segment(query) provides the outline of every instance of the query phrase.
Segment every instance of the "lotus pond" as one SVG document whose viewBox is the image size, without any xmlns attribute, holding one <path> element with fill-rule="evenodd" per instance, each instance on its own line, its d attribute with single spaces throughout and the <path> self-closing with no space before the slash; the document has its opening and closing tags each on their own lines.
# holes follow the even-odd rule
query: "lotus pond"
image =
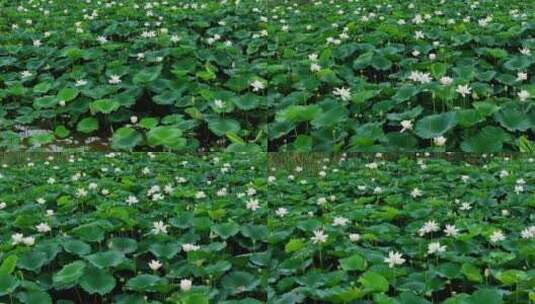
<svg viewBox="0 0 535 304">
<path fill-rule="evenodd" d="M 266 67 L 267 19 L 262 18 L 267 3 L 258 1 L 184 1 L 180 0 L 158 1 L 1 1 L 0 36 L 0 150 L 61 150 L 77 148 L 81 150 L 151 150 L 205 150 L 258 151 L 267 149 L 266 104 L 264 95 Z"/>
<path fill-rule="evenodd" d="M 268 68 L 267 103 L 269 111 L 269 151 L 459 151 L 485 153 L 504 151 L 533 151 L 535 135 L 535 91 L 534 62 L 535 6 L 533 1 L 486 0 L 480 1 L 426 1 L 362 0 L 320 1 L 274 1 L 268 12 L 268 53 L 272 56 Z"/>
<path fill-rule="evenodd" d="M 271 250 L 270 275 L 267 292 L 271 303 L 325 303 L 426 304 L 430 303 L 473 304 L 535 303 L 535 159 L 526 157 L 488 156 L 469 155 L 427 156 L 360 155 L 349 157 L 324 158 L 311 155 L 280 154 L 270 155 L 268 202 L 270 211 L 268 226 L 270 231 L 269 246 Z"/>
<path fill-rule="evenodd" d="M 28 154 L 6 157 L 0 172 L 0 302 L 33 304 L 106 303 L 172 303 L 179 304 L 230 303 L 261 303 L 267 300 L 264 285 L 267 281 L 270 252 L 267 246 L 265 155 L 217 154 L 191 157 L 165 153 L 151 154 L 86 154 L 44 156 L 40 154 Z"/>
</svg>

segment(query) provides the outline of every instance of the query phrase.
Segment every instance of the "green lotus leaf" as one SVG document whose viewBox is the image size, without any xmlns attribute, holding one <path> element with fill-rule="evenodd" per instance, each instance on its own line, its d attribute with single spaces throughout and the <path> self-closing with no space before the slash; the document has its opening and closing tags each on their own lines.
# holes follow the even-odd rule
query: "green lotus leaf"
<svg viewBox="0 0 535 304">
<path fill-rule="evenodd" d="M 240 230 L 240 226 L 237 224 L 233 222 L 229 222 L 227 223 L 217 224 L 212 227 L 212 230 L 219 236 L 224 239 L 227 239 L 237 234 Z"/>
<path fill-rule="evenodd" d="M 84 257 L 92 264 L 98 268 L 106 268 L 113 267 L 117 266 L 122 263 L 125 259 L 124 255 L 120 251 L 110 250 L 111 251 L 100 252 Z"/>
<path fill-rule="evenodd" d="M 240 229 L 241 234 L 248 238 L 250 238 L 254 240 L 259 241 L 267 239 L 268 234 L 268 230 L 266 226 L 264 225 L 256 225 L 251 224 L 247 225 L 243 225 Z"/>
<path fill-rule="evenodd" d="M 44 94 L 46 93 L 52 88 L 53 84 L 52 82 L 41 82 L 33 87 L 33 92 L 39 94 Z"/>
<path fill-rule="evenodd" d="M 316 118 L 321 112 L 321 107 L 314 105 L 307 106 L 291 106 L 277 113 L 276 121 L 288 121 L 293 123 L 297 123 L 306 121 L 310 121 Z"/>
<path fill-rule="evenodd" d="M 213 133 L 219 136 L 223 136 L 227 133 L 229 132 L 238 133 L 241 129 L 240 125 L 238 121 L 233 119 L 215 118 L 210 118 L 212 119 L 207 119 L 208 127 Z"/>
<path fill-rule="evenodd" d="M 177 252 L 178 254 L 180 248 L 177 243 L 154 243 L 149 246 L 149 251 L 157 257 L 157 258 L 170 259 L 177 255 Z"/>
<path fill-rule="evenodd" d="M 154 275 L 146 274 L 142 274 L 132 278 L 126 282 L 126 288 L 136 291 L 143 292 L 152 291 L 160 285 L 164 285 L 168 283 L 167 279 Z"/>
<path fill-rule="evenodd" d="M 482 129 L 476 134 L 472 136 L 465 139 L 461 144 L 461 149 L 465 152 L 485 153 L 489 153 L 500 152 L 503 148 L 503 143 L 511 138 L 503 129 L 495 127 L 487 126 Z"/>
<path fill-rule="evenodd" d="M 17 255 L 10 255 L 5 257 L 0 265 L 0 275 L 3 274 L 11 274 L 15 269 L 17 265 L 17 263 L 19 259 Z"/>
<path fill-rule="evenodd" d="M 347 118 L 349 112 L 346 107 L 342 106 L 343 105 L 336 104 L 329 109 L 317 115 L 311 122 L 312 125 L 317 128 L 328 127 L 336 125 L 343 123 Z"/>
<path fill-rule="evenodd" d="M 501 282 L 507 286 L 513 285 L 518 283 L 526 279 L 528 276 L 526 272 L 518 270 L 510 269 L 511 270 L 502 271 L 498 272 L 495 277 Z"/>
<path fill-rule="evenodd" d="M 104 295 L 110 293 L 114 289 L 116 285 L 116 281 L 113 275 L 106 271 L 93 267 L 88 267 L 85 271 L 83 276 L 80 279 L 80 285 L 87 293 L 91 294 L 95 294 Z"/>
<path fill-rule="evenodd" d="M 525 70 L 533 63 L 531 59 L 529 57 L 525 56 L 513 56 L 512 58 L 508 60 L 504 63 L 504 67 L 509 70 Z"/>
<path fill-rule="evenodd" d="M 340 259 L 339 262 L 342 269 L 348 271 L 354 271 L 356 270 L 361 271 L 365 270 L 367 265 L 366 261 L 362 256 L 358 254 L 354 254 L 349 257 Z"/>
<path fill-rule="evenodd" d="M 67 264 L 58 272 L 54 273 L 53 278 L 53 283 L 55 288 L 60 289 L 64 289 L 69 288 L 77 284 L 79 279 L 83 276 L 86 266 L 85 262 L 81 261 L 77 261 Z"/>
<path fill-rule="evenodd" d="M 430 68 L 431 74 L 432 74 L 434 78 L 439 79 L 444 76 L 445 76 L 448 68 L 448 65 L 444 63 L 442 63 L 436 62 L 438 63 L 434 63 L 429 66 Z"/>
<path fill-rule="evenodd" d="M 483 278 L 480 272 L 480 269 L 475 266 L 475 265 L 467 263 L 464 263 L 461 268 L 461 271 L 466 277 L 469 281 L 478 282 L 480 282 L 479 283 L 483 281 Z"/>
<path fill-rule="evenodd" d="M 120 108 L 120 104 L 117 100 L 113 99 L 100 99 L 93 101 L 90 105 L 90 109 L 92 114 L 98 113 L 109 114 L 115 111 Z"/>
<path fill-rule="evenodd" d="M 379 90 L 361 90 L 363 91 L 359 91 L 354 94 L 352 94 L 352 101 L 355 103 L 360 104 L 364 103 L 368 100 L 373 98 L 378 95 L 381 91 Z"/>
<path fill-rule="evenodd" d="M 372 59 L 371 64 L 375 69 L 383 71 L 389 70 L 392 66 L 392 62 L 390 60 L 383 56 L 375 54 Z"/>
<path fill-rule="evenodd" d="M 153 99 L 156 104 L 165 105 L 171 105 L 175 103 L 182 96 L 182 92 L 178 90 L 167 90 L 158 95 L 154 96 Z"/>
<path fill-rule="evenodd" d="M 187 294 L 180 298 L 180 303 L 187 304 L 208 304 L 210 303 L 209 299 L 206 295 L 195 293 L 191 293 L 193 294 Z"/>
<path fill-rule="evenodd" d="M 77 96 L 78 96 L 79 92 L 77 89 L 73 88 L 63 88 L 58 92 L 57 97 L 58 100 L 62 100 L 66 102 L 74 100 Z"/>
<path fill-rule="evenodd" d="M 48 96 L 41 97 L 34 100 L 33 103 L 34 108 L 38 109 L 49 108 L 55 107 L 58 103 L 60 101 L 55 97 L 57 96 L 52 96 L 48 95 Z"/>
<path fill-rule="evenodd" d="M 70 132 L 65 126 L 62 125 L 58 125 L 54 130 L 54 135 L 59 138 L 65 138 L 69 136 Z"/>
<path fill-rule="evenodd" d="M 528 115 L 519 110 L 512 107 L 506 107 L 495 113 L 494 117 L 496 121 L 500 123 L 500 125 L 510 131 L 524 131 L 535 126 L 531 120 Z"/>
<path fill-rule="evenodd" d="M 98 120 L 94 117 L 86 117 L 78 122 L 76 127 L 77 131 L 81 132 L 86 134 L 91 133 L 99 129 L 99 125 Z"/>
<path fill-rule="evenodd" d="M 86 224 L 78 227 L 72 230 L 72 235 L 76 236 L 82 240 L 84 241 L 91 242 L 98 242 L 103 240 L 104 238 L 104 230 L 97 225 L 95 224 Z"/>
<path fill-rule="evenodd" d="M 47 262 L 47 255 L 43 252 L 34 250 L 23 253 L 20 257 L 17 264 L 17 268 L 23 269 L 37 273 L 41 271 L 41 267 Z"/>
<path fill-rule="evenodd" d="M 389 287 L 389 283 L 383 276 L 376 272 L 370 271 L 368 271 L 363 274 L 362 274 L 358 280 L 358 282 L 362 284 L 363 287 L 367 290 L 374 292 L 385 292 L 387 291 Z"/>
<path fill-rule="evenodd" d="M 353 69 L 358 70 L 363 69 L 370 65 L 374 56 L 374 53 L 372 52 L 367 52 L 358 56 L 358 57 L 353 63 Z"/>
<path fill-rule="evenodd" d="M 34 146 L 39 146 L 51 143 L 54 141 L 54 134 L 52 132 L 48 132 L 44 133 L 41 133 L 30 136 L 29 143 Z"/>
<path fill-rule="evenodd" d="M 20 281 L 15 278 L 15 277 L 9 274 L 0 274 L 0 296 L 4 296 L 7 295 L 12 294 L 15 290 L 20 284 Z"/>
<path fill-rule="evenodd" d="M 109 248 L 116 251 L 120 252 L 124 254 L 132 253 L 136 251 L 138 247 L 137 242 L 136 240 L 129 238 L 114 238 L 110 240 L 109 244 Z"/>
<path fill-rule="evenodd" d="M 17 294 L 17 299 L 21 301 L 22 303 L 27 304 L 51 304 L 53 303 L 52 298 L 49 293 L 39 290 L 30 290 L 22 292 L 21 292 Z"/>
<path fill-rule="evenodd" d="M 454 112 L 445 112 L 447 113 L 436 114 L 427 116 L 419 120 L 416 124 L 415 129 L 415 133 L 420 137 L 426 139 L 434 138 L 442 135 L 457 125 L 458 121 L 457 114 Z"/>
<path fill-rule="evenodd" d="M 418 88 L 412 85 L 405 85 L 398 89 L 396 93 L 392 98 L 394 100 L 399 103 L 406 101 L 417 95 L 420 91 Z"/>
<path fill-rule="evenodd" d="M 134 75 L 133 80 L 134 84 L 144 84 L 155 81 L 160 75 L 162 68 L 161 64 L 157 66 L 149 67 L 145 68 Z"/>
<path fill-rule="evenodd" d="M 251 274 L 247 272 L 241 271 L 235 271 L 225 275 L 222 279 L 222 284 L 223 288 L 232 294 L 237 294 L 246 291 L 252 291 L 258 286 L 260 282 L 258 278 Z"/>
<path fill-rule="evenodd" d="M 470 296 L 467 303 L 472 304 L 500 304 L 504 303 L 502 295 L 495 289 L 479 289 Z"/>
<path fill-rule="evenodd" d="M 170 126 L 161 126 L 151 129 L 147 134 L 147 140 L 150 146 L 155 146 L 162 145 L 164 147 L 177 150 L 186 147 L 186 140 L 182 136 L 182 130 L 176 127 Z"/>
<path fill-rule="evenodd" d="M 124 150 L 131 150 L 138 145 L 143 141 L 143 136 L 138 132 L 134 129 L 129 127 L 124 127 L 115 131 L 113 135 L 111 144 L 113 149 Z"/>
<path fill-rule="evenodd" d="M 91 251 L 91 246 L 88 244 L 82 241 L 74 239 L 69 239 L 62 242 L 62 245 L 65 251 L 80 256 L 84 256 L 90 253 Z"/>
</svg>

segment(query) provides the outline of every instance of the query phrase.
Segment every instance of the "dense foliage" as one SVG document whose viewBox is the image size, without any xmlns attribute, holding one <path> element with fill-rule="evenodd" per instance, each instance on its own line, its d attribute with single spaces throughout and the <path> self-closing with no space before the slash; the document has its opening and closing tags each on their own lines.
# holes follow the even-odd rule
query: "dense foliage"
<svg viewBox="0 0 535 304">
<path fill-rule="evenodd" d="M 265 160 L 264 155 L 219 154 L 195 157 L 166 154 L 84 154 L 46 159 L 32 154 L 26 163 L 3 166 L 0 171 L 0 294 L 0 303 L 46 304 L 51 303 L 122 303 L 126 304 L 147 303 L 202 304 L 211 303 L 260 303 L 266 300 L 264 284 L 268 275 L 266 268 L 270 260 L 270 252 L 267 247 Z"/>
<path fill-rule="evenodd" d="M 46 145 L 50 149 L 81 146 L 88 149 L 139 150 L 195 150 L 200 149 L 267 150 L 266 104 L 264 95 L 266 60 L 263 51 L 266 45 L 265 30 L 268 21 L 260 15 L 266 5 L 258 1 L 184 1 L 180 0 L 158 1 L 58 1 L 39 0 L 35 1 L 0 1 L 0 148 L 13 150 Z"/>
<path fill-rule="evenodd" d="M 531 303 L 535 300 L 535 179 L 535 160 L 526 158 L 486 157 L 471 164 L 463 161 L 451 161 L 434 157 L 415 159 L 403 157 L 397 160 L 361 156 L 353 158 L 336 160 L 325 160 L 305 166 L 282 167 L 278 165 L 270 170 L 268 202 L 270 209 L 268 226 L 271 232 L 269 245 L 272 250 L 268 296 L 275 303 L 338 303 L 423 304 L 428 303 L 473 304 Z"/>
<path fill-rule="evenodd" d="M 325 151 L 340 150 L 364 151 L 417 150 L 484 152 L 513 151 L 533 151 L 535 135 L 535 93 L 534 60 L 535 6 L 533 1 L 488 0 L 476 1 L 393 1 L 358 0 L 336 1 L 289 1 L 276 1 L 269 9 L 268 50 L 273 57 L 268 68 L 267 100 L 269 111 L 269 150 Z"/>
</svg>

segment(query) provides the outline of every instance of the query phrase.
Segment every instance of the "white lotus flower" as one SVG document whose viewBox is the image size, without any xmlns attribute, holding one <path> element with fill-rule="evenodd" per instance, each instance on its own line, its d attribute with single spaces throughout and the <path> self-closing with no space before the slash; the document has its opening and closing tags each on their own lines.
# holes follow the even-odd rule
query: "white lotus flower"
<svg viewBox="0 0 535 304">
<path fill-rule="evenodd" d="M 109 80 L 108 81 L 109 84 L 118 84 L 122 82 L 122 80 L 121 80 L 119 75 L 114 75 L 116 74 L 112 75 L 111 75 Z"/>
<path fill-rule="evenodd" d="M 23 78 L 27 78 L 32 76 L 33 75 L 30 71 L 26 70 L 21 72 L 21 77 Z"/>
<path fill-rule="evenodd" d="M 41 233 L 45 233 L 51 231 L 51 229 L 49 225 L 45 223 L 40 223 L 40 224 L 36 226 L 36 229 Z"/>
<path fill-rule="evenodd" d="M 153 222 L 153 227 L 152 232 L 157 235 L 157 234 L 164 233 L 162 234 L 167 234 L 167 229 L 168 225 L 164 224 L 164 222 L 163 221 Z"/>
<path fill-rule="evenodd" d="M 259 202 L 258 199 L 251 198 L 246 204 L 246 208 L 250 210 L 255 211 L 260 208 Z"/>
<path fill-rule="evenodd" d="M 158 262 L 160 261 L 155 260 L 151 260 L 149 264 L 148 264 L 150 269 L 154 271 L 156 271 L 162 267 L 162 263 Z"/>
<path fill-rule="evenodd" d="M 97 39 L 98 42 L 102 44 L 106 43 L 107 42 L 108 42 L 107 38 L 104 36 L 98 36 Z"/>
<path fill-rule="evenodd" d="M 35 240 L 34 237 L 24 237 L 22 241 L 25 245 L 29 246 L 33 246 L 35 244 Z"/>
<path fill-rule="evenodd" d="M 341 217 L 335 217 L 333 221 L 333 226 L 346 226 L 349 221 L 347 218 Z"/>
<path fill-rule="evenodd" d="M 535 238 L 535 226 L 531 226 L 527 228 L 526 227 L 523 231 L 522 229 L 521 235 L 523 239 L 528 239 Z"/>
<path fill-rule="evenodd" d="M 128 197 L 126 201 L 127 204 L 130 205 L 135 204 L 139 202 L 138 198 L 135 196 L 132 195 L 128 196 Z"/>
<path fill-rule="evenodd" d="M 456 227 L 455 225 L 451 225 L 447 224 L 445 227 L 444 232 L 447 236 L 455 237 L 457 236 L 459 231 Z"/>
<path fill-rule="evenodd" d="M 417 188 L 414 188 L 411 192 L 411 197 L 416 198 L 422 196 L 422 194 L 423 194 L 421 190 Z"/>
<path fill-rule="evenodd" d="M 214 100 L 214 104 L 216 108 L 221 109 L 225 107 L 225 102 L 220 99 L 216 99 L 218 100 Z"/>
<path fill-rule="evenodd" d="M 410 79 L 415 82 L 419 82 L 423 84 L 430 83 L 432 80 L 430 73 L 425 73 L 417 71 L 412 71 L 409 77 L 409 79 Z"/>
<path fill-rule="evenodd" d="M 310 238 L 314 244 L 323 243 L 325 243 L 328 237 L 328 235 L 323 232 L 325 231 L 321 230 L 316 230 L 312 233 L 314 233 L 314 236 Z"/>
<path fill-rule="evenodd" d="M 352 242 L 356 242 L 360 240 L 360 234 L 356 233 L 351 233 L 350 235 L 349 233 L 349 238 Z"/>
<path fill-rule="evenodd" d="M 445 76 L 440 79 L 440 83 L 443 85 L 449 85 L 453 83 L 453 79 L 451 77 Z"/>
<path fill-rule="evenodd" d="M 200 246 L 194 244 L 186 243 L 187 244 L 183 244 L 182 247 L 183 251 L 186 252 L 196 251 L 200 249 Z"/>
<path fill-rule="evenodd" d="M 24 237 L 23 234 L 19 233 L 16 233 L 11 236 L 12 240 L 12 245 L 16 245 L 20 243 L 24 243 L 23 242 Z"/>
<path fill-rule="evenodd" d="M 529 92 L 525 90 L 522 90 L 517 94 L 521 102 L 522 102 L 526 101 L 529 97 L 530 99 L 530 94 Z"/>
<path fill-rule="evenodd" d="M 265 88 L 265 84 L 261 81 L 259 80 L 254 80 L 254 81 L 250 83 L 251 87 L 252 87 L 254 92 L 257 92 L 264 89 Z"/>
<path fill-rule="evenodd" d="M 195 197 L 197 199 L 202 199 L 206 198 L 206 196 L 205 192 L 201 191 L 197 191 L 199 192 L 196 192 Z"/>
<path fill-rule="evenodd" d="M 78 188 L 76 194 L 77 197 L 83 197 L 87 196 L 88 192 L 83 188 Z"/>
<path fill-rule="evenodd" d="M 457 92 L 463 96 L 463 99 L 467 95 L 471 94 L 471 87 L 468 86 L 470 85 L 458 85 L 456 92 Z"/>
<path fill-rule="evenodd" d="M 434 220 L 430 220 L 430 221 L 425 222 L 423 226 L 418 230 L 419 235 L 422 236 L 428 233 L 435 232 L 439 230 L 440 229 L 438 225 Z"/>
<path fill-rule="evenodd" d="M 403 120 L 404 121 L 401 121 L 402 130 L 401 128 L 400 133 L 402 133 L 406 131 L 407 130 L 412 130 L 413 126 L 413 122 L 410 120 Z"/>
<path fill-rule="evenodd" d="M 493 243 L 494 243 L 505 240 L 505 237 L 502 231 L 501 230 L 497 230 L 493 232 L 493 233 L 490 237 L 490 242 Z"/>
<path fill-rule="evenodd" d="M 446 246 L 441 246 L 439 242 L 433 242 L 428 245 L 428 254 L 432 254 L 445 252 L 446 248 Z"/>
<path fill-rule="evenodd" d="M 447 140 L 444 136 L 440 136 L 433 138 L 433 141 L 435 145 L 440 146 L 444 146 Z"/>
<path fill-rule="evenodd" d="M 384 262 L 390 265 L 388 266 L 391 268 L 392 268 L 397 265 L 403 265 L 401 264 L 405 263 L 406 259 L 403 258 L 401 253 L 397 252 L 390 251 L 389 254 L 389 256 L 384 259 Z"/>
<path fill-rule="evenodd" d="M 278 208 L 275 212 L 277 216 L 282 217 L 286 216 L 288 213 L 287 209 L 282 207 L 281 207 L 279 208 Z"/>
<path fill-rule="evenodd" d="M 523 47 L 525 48 L 522 48 L 519 50 L 521 54 L 528 56 L 531 55 L 531 52 L 529 48 Z"/>
<path fill-rule="evenodd" d="M 180 289 L 183 291 L 190 291 L 192 287 L 192 281 L 188 279 L 182 279 L 180 282 Z"/>
<path fill-rule="evenodd" d="M 421 31 L 416 31 L 415 34 L 415 38 L 418 39 L 424 39 L 425 37 L 423 32 Z"/>
<path fill-rule="evenodd" d="M 517 81 L 524 81 L 528 79 L 528 74 L 524 72 L 518 72 L 517 75 Z"/>
<path fill-rule="evenodd" d="M 464 202 L 460 205 L 462 206 L 458 209 L 465 211 L 466 211 L 471 209 L 471 207 L 470 203 Z"/>
<path fill-rule="evenodd" d="M 339 96 L 343 101 L 347 101 L 351 99 L 351 94 L 350 89 L 343 87 L 339 87 L 341 88 L 335 88 L 332 93 L 334 94 L 332 95 Z"/>
</svg>

